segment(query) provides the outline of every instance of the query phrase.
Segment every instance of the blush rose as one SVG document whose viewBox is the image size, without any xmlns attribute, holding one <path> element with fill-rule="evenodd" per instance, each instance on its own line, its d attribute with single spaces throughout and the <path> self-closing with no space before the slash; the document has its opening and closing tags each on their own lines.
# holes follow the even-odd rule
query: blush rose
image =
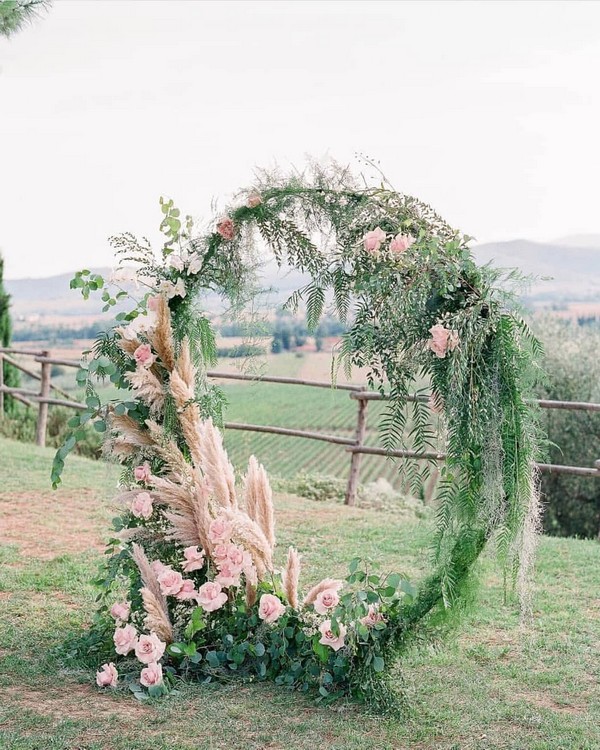
<svg viewBox="0 0 600 750">
<path fill-rule="evenodd" d="M 154 632 L 149 635 L 141 635 L 139 638 L 135 647 L 135 654 L 139 661 L 146 664 L 159 661 L 162 657 L 166 648 L 166 644 L 158 638 Z"/>
<path fill-rule="evenodd" d="M 260 599 L 258 617 L 268 623 L 274 623 L 285 611 L 285 607 L 281 601 L 276 596 L 269 594 L 263 594 Z"/>
<path fill-rule="evenodd" d="M 118 673 L 113 662 L 102 665 L 101 669 L 96 674 L 96 684 L 100 687 L 117 687 Z"/>
<path fill-rule="evenodd" d="M 337 606 L 339 602 L 339 597 L 335 589 L 331 588 L 323 591 L 318 594 L 314 602 L 314 608 L 316 612 L 322 615 L 327 614 L 327 612 Z"/>
<path fill-rule="evenodd" d="M 153 503 L 151 495 L 147 492 L 137 493 L 131 504 L 131 511 L 134 516 L 147 520 L 152 516 L 153 510 Z"/>
<path fill-rule="evenodd" d="M 135 467 L 134 472 L 134 477 L 137 482 L 149 483 L 151 475 L 151 470 L 148 462 L 144 462 L 142 465 Z"/>
<path fill-rule="evenodd" d="M 154 355 L 152 353 L 151 348 L 149 344 L 142 344 L 136 348 L 133 354 L 136 364 L 140 367 L 148 368 L 154 363 L 155 359 Z"/>
<path fill-rule="evenodd" d="M 197 546 L 191 546 L 184 549 L 183 553 L 184 555 L 184 560 L 182 564 L 182 568 L 184 572 L 189 573 L 200 569 L 204 566 L 205 558 L 204 551 Z"/>
<path fill-rule="evenodd" d="M 223 592 L 220 584 L 216 582 L 211 582 L 209 581 L 202 585 L 198 590 L 197 599 L 199 606 L 207 612 L 211 612 L 216 610 L 223 606 L 227 600 L 227 594 Z"/>
<path fill-rule="evenodd" d="M 163 680 L 162 666 L 156 662 L 152 662 L 146 667 L 141 670 L 140 679 L 141 684 L 146 687 L 151 687 L 161 685 Z"/>
<path fill-rule="evenodd" d="M 167 566 L 165 566 L 163 570 L 157 575 L 157 579 L 160 586 L 161 592 L 164 596 L 178 594 L 181 590 L 183 586 L 183 579 L 180 573 Z"/>
<path fill-rule="evenodd" d="M 218 233 L 226 240 L 232 240 L 235 234 L 235 226 L 233 221 L 228 217 L 223 217 L 217 224 L 216 228 Z"/>
<path fill-rule="evenodd" d="M 403 253 L 414 244 L 416 240 L 413 236 L 406 234 L 397 234 L 392 240 L 389 247 L 390 251 L 395 254 Z"/>
<path fill-rule="evenodd" d="M 113 637 L 114 644 L 116 653 L 123 656 L 127 655 L 130 651 L 134 650 L 137 644 L 137 633 L 135 628 L 130 624 L 116 628 Z"/>
<path fill-rule="evenodd" d="M 363 245 L 365 250 L 370 253 L 376 253 L 380 250 L 381 245 L 386 239 L 386 234 L 380 227 L 376 227 L 375 229 L 366 233 L 363 238 Z"/>
<path fill-rule="evenodd" d="M 344 646 L 347 629 L 344 625 L 340 623 L 338 624 L 339 630 L 339 635 L 335 635 L 332 630 L 331 620 L 327 619 L 319 627 L 322 636 L 319 641 L 322 645 L 330 646 L 335 651 L 337 651 Z"/>
<path fill-rule="evenodd" d="M 110 613 L 113 618 L 118 621 L 125 622 L 129 619 L 130 613 L 130 602 L 117 602 L 110 608 Z"/>
</svg>

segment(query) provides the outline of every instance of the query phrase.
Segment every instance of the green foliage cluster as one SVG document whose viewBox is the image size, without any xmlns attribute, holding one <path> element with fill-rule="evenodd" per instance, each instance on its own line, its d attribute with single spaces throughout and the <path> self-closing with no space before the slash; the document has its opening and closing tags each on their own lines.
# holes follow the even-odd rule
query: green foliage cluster
<svg viewBox="0 0 600 750">
<path fill-rule="evenodd" d="M 550 318 L 536 322 L 536 331 L 544 344 L 546 377 L 538 392 L 540 398 L 568 401 L 600 402 L 600 362 L 597 355 L 600 348 L 600 327 L 588 325 L 584 327 L 554 318 Z M 597 538 L 600 533 L 600 481 L 592 477 L 580 477 L 564 474 L 543 474 L 542 487 L 545 509 L 543 522 L 545 532 L 553 535 Z M 550 463 L 593 467 L 600 458 L 600 414 L 596 412 L 574 411 L 552 409 L 543 411 L 543 425 L 551 441 L 548 451 Z"/>
<path fill-rule="evenodd" d="M 35 441 L 37 418 L 37 409 L 33 409 L 22 404 L 16 403 L 11 413 L 0 421 L 0 434 L 8 438 L 31 444 Z M 48 412 L 46 442 L 49 447 L 61 448 L 71 433 L 69 422 L 73 419 L 72 410 L 56 406 L 50 406 Z M 73 445 L 74 453 L 93 459 L 99 459 L 102 452 L 102 437 L 90 424 L 85 426 L 79 436 L 77 443 Z"/>
<path fill-rule="evenodd" d="M 29 23 L 31 23 L 38 18 L 41 12 L 48 10 L 51 4 L 50 0 L 0 0 L 0 34 L 6 37 L 9 37 L 21 30 Z"/>
<path fill-rule="evenodd" d="M 83 325 L 76 327 L 72 327 L 61 325 L 41 325 L 31 326 L 26 328 L 22 327 L 17 328 L 13 333 L 13 341 L 43 341 L 51 343 L 58 342 L 71 341 L 74 339 L 92 339 L 96 337 L 99 331 L 105 330 L 112 325 L 103 321 L 99 321 L 88 325 Z"/>
</svg>

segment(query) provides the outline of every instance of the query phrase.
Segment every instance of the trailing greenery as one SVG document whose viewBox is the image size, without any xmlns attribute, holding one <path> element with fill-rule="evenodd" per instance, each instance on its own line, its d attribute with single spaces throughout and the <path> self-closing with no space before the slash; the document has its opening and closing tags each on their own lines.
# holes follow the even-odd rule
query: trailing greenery
<svg viewBox="0 0 600 750">
<path fill-rule="evenodd" d="M 9 37 L 23 29 L 26 25 L 35 21 L 42 13 L 50 8 L 51 4 L 51 0 L 0 0 L 0 34 L 6 37 Z"/>
<path fill-rule="evenodd" d="M 184 427 L 187 408 L 197 404 L 203 417 L 221 421 L 223 398 L 206 383 L 203 372 L 216 361 L 215 336 L 209 321 L 198 306 L 202 291 L 217 291 L 240 305 L 252 294 L 253 251 L 257 234 L 274 252 L 276 259 L 310 275 L 312 280 L 289 299 L 290 310 L 305 303 L 309 329 L 316 330 L 328 304 L 347 326 L 336 366 L 367 368 L 369 386 L 391 396 L 381 424 L 384 445 L 390 450 L 410 450 L 418 456 L 437 451 L 442 437 L 446 454 L 433 547 L 434 570 L 415 591 L 401 576 L 381 578 L 353 562 L 348 583 L 365 585 L 342 595 L 332 611 L 328 639 L 343 638 L 352 623 L 344 653 L 322 654 L 323 640 L 312 639 L 308 654 L 303 651 L 308 625 L 296 606 L 289 607 L 273 631 L 268 663 L 250 647 L 255 643 L 251 614 L 238 594 L 230 594 L 225 615 L 213 619 L 191 612 L 192 632 L 170 657 L 182 656 L 205 668 L 201 648 L 213 654 L 210 670 L 242 664 L 250 653 L 252 670 L 298 688 L 316 683 L 324 698 L 347 693 L 389 708 L 388 669 L 426 622 L 454 611 L 467 596 L 475 563 L 489 540 L 494 539 L 504 571 L 519 580 L 523 604 L 539 518 L 535 462 L 538 458 L 538 419 L 526 402 L 536 381 L 541 346 L 515 311 L 510 296 L 499 290 L 497 272 L 476 266 L 468 248 L 469 238 L 453 230 L 428 206 L 387 186 L 360 188 L 346 170 L 315 168 L 309 176 L 260 174 L 209 234 L 196 237 L 190 217 L 182 220 L 172 201 L 161 201 L 165 241 L 158 261 L 148 243 L 125 233 L 112 241 L 123 262 L 136 263 L 149 292 L 128 311 L 116 315 L 120 327 L 101 335 L 78 377 L 87 389 L 89 410 L 72 420 L 73 431 L 55 457 L 53 483 L 58 484 L 66 455 L 76 444 L 83 424 L 92 419 L 99 432 L 107 431 L 107 416 L 128 417 L 138 431 L 151 427 L 147 417 L 160 413 L 160 427 L 186 457 L 202 455 L 202 446 L 190 446 L 190 435 L 200 435 Z M 169 334 L 174 336 L 175 358 L 186 360 L 188 347 L 200 375 L 192 399 L 175 405 L 173 353 L 164 344 L 164 319 L 149 333 L 156 293 L 168 300 Z M 121 574 L 129 580 L 131 602 L 139 604 L 139 583 L 126 545 L 110 557 L 102 581 L 105 602 Z M 103 279 L 84 269 L 71 283 L 86 296 L 100 290 L 107 311 L 129 293 L 107 289 Z M 127 395 L 103 405 L 94 388 L 96 378 L 108 378 Z M 155 560 L 168 564 L 171 575 L 182 550 L 148 543 Z M 126 453 L 123 482 L 134 494 L 133 468 L 143 452 Z M 414 460 L 404 469 L 417 488 L 422 485 L 423 473 Z M 443 434 L 437 435 L 431 427 L 430 407 L 442 415 Z M 433 391 L 409 400 L 417 382 L 431 382 Z M 163 538 L 161 519 L 148 521 L 150 538 Z M 380 625 L 364 636 L 358 623 L 369 615 Z M 273 599 L 281 591 L 275 579 L 258 590 Z M 134 363 L 130 341 L 156 372 Z M 152 463 L 152 475 L 175 470 L 167 464 Z M 142 380 L 153 388 L 152 395 L 135 392 Z M 125 514 L 125 528 L 147 525 Z M 121 437 L 113 427 L 110 439 L 115 446 Z M 155 489 L 155 497 L 168 506 L 168 498 Z M 138 445 L 158 444 L 154 432 L 149 441 Z M 224 643 L 223 659 L 215 642 Z M 178 363 L 179 375 L 190 368 Z"/>
</svg>

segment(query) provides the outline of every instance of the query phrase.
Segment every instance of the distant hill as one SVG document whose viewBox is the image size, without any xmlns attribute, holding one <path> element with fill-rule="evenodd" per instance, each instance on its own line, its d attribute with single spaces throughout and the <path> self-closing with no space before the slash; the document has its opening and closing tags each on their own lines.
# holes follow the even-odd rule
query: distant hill
<svg viewBox="0 0 600 750">
<path fill-rule="evenodd" d="M 11 312 L 14 320 L 32 323 L 62 323 L 67 324 L 98 319 L 102 314 L 103 303 L 98 295 L 91 294 L 89 300 L 84 300 L 78 290 L 71 290 L 69 285 L 74 273 L 68 273 L 42 278 L 26 278 L 4 281 L 6 290 L 11 296 Z M 274 261 L 268 261 L 261 274 L 261 287 L 266 291 L 262 303 L 274 307 L 285 302 L 291 293 L 306 283 L 308 279 L 295 269 L 289 268 L 279 269 Z M 208 309 L 214 313 L 223 307 L 217 295 L 211 295 L 205 302 Z M 105 279 L 110 279 L 113 272 L 109 267 L 90 268 L 93 273 L 101 274 Z M 142 296 L 146 289 L 136 290 L 135 280 L 123 285 L 136 297 Z M 118 306 L 112 309 L 114 313 L 119 310 Z"/>
<path fill-rule="evenodd" d="M 594 245 L 594 235 L 579 236 L 563 238 L 566 244 L 532 242 L 524 239 L 503 242 L 483 244 L 472 248 L 479 263 L 491 263 L 495 266 L 503 268 L 518 268 L 524 273 L 538 278 L 531 283 L 527 298 L 533 302 L 540 303 L 544 301 L 575 302 L 598 298 L 600 294 L 600 236 L 597 236 L 598 243 Z"/>
<path fill-rule="evenodd" d="M 563 237 L 552 241 L 552 244 L 559 245 L 563 245 L 569 247 L 585 247 L 595 249 L 600 248 L 600 234 L 576 234 Z"/>
<path fill-rule="evenodd" d="M 534 242 L 523 239 L 477 245 L 472 250 L 479 263 L 489 263 L 504 268 L 518 267 L 524 274 L 539 277 L 533 281 L 527 294 L 527 302 L 537 306 L 546 303 L 580 302 L 600 299 L 600 235 L 574 235 L 549 243 Z M 100 316 L 103 304 L 99 297 L 92 297 L 86 302 L 78 292 L 68 288 L 72 274 L 62 274 L 53 277 L 30 279 L 4 280 L 7 290 L 12 296 L 12 312 L 15 320 L 23 319 L 32 321 L 38 316 L 45 322 L 49 320 L 76 321 L 96 319 Z M 285 301 L 291 292 L 305 284 L 307 278 L 294 269 L 279 270 L 274 262 L 269 261 L 261 274 L 263 288 L 270 287 L 274 290 L 266 296 L 264 303 L 273 307 Z M 219 307 L 219 299 L 215 296 L 207 301 L 209 309 L 216 311 Z M 111 268 L 94 268 L 94 272 L 110 278 Z"/>
</svg>

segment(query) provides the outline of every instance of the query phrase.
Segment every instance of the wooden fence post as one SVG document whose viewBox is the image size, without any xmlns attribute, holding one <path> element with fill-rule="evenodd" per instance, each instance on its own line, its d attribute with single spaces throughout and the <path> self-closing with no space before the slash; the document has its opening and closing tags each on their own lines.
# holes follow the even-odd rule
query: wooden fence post
<svg viewBox="0 0 600 750">
<path fill-rule="evenodd" d="M 48 403 L 40 400 L 39 405 L 38 417 L 36 429 L 36 445 L 41 446 L 45 446 L 48 412 Z M 40 399 L 48 399 L 50 394 L 51 376 L 51 363 L 43 361 L 41 364 L 41 376 Z M 50 353 L 47 351 L 42 351 L 42 357 L 49 357 Z"/>
<path fill-rule="evenodd" d="M 345 504 L 351 506 L 355 504 L 359 482 L 362 454 L 357 452 L 353 452 L 351 458 L 351 463 L 345 499 Z M 367 423 L 367 411 L 368 401 L 365 399 L 357 398 L 358 402 L 358 410 L 357 425 L 355 439 L 355 445 L 362 448 L 365 439 Z"/>
<path fill-rule="evenodd" d="M 4 398 L 4 393 L 2 389 L 4 386 L 4 355 L 0 351 L 0 419 L 3 419 L 4 415 L 4 407 L 5 403 Z"/>
</svg>

